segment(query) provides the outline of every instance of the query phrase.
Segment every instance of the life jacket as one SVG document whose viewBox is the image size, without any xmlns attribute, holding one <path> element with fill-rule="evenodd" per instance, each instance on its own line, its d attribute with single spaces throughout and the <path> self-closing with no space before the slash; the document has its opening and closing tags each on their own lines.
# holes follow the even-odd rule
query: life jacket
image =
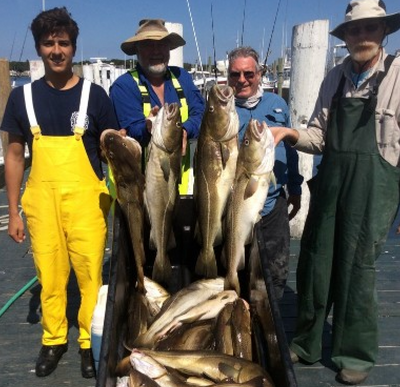
<svg viewBox="0 0 400 387">
<path fill-rule="evenodd" d="M 181 181 L 179 185 L 179 191 L 180 195 L 187 195 L 191 189 L 189 186 L 190 174 L 191 165 L 190 164 L 191 159 L 190 154 L 190 146 L 188 141 L 185 157 L 184 155 L 182 159 L 181 176 Z M 171 78 L 172 83 L 176 91 L 180 101 L 180 105 L 181 120 L 183 124 L 188 118 L 189 116 L 189 110 L 187 102 L 182 88 L 177 78 L 173 72 L 169 71 Z M 146 86 L 140 83 L 138 71 L 136 69 L 129 72 L 136 83 L 142 96 L 143 110 L 144 116 L 147 117 L 151 110 L 150 98 L 149 93 Z M 144 155 L 147 152 L 143 152 Z"/>
</svg>

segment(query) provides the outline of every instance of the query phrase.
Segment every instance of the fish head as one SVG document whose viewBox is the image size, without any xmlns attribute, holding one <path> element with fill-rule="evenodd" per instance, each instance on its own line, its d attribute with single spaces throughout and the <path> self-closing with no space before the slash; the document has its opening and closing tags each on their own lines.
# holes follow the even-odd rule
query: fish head
<svg viewBox="0 0 400 387">
<path fill-rule="evenodd" d="M 202 123 L 203 129 L 214 141 L 226 141 L 231 139 L 238 134 L 239 126 L 239 120 L 235 105 L 234 92 L 233 88 L 227 85 L 223 85 L 215 84 L 210 90 Z"/>
<path fill-rule="evenodd" d="M 141 164 L 141 159 L 142 151 L 141 146 L 138 141 L 128 136 L 122 136 L 119 131 L 112 129 L 105 129 L 100 136 L 100 146 L 102 154 L 107 160 L 109 165 L 111 168 L 115 178 L 119 175 L 129 176 L 129 171 L 132 175 L 132 170 L 136 171 Z"/>
<path fill-rule="evenodd" d="M 150 378 L 155 379 L 159 378 L 167 374 L 166 368 L 150 356 L 137 349 L 133 349 L 130 355 L 130 361 L 133 368 L 142 373 L 149 376 Z"/>
<path fill-rule="evenodd" d="M 272 172 L 275 160 L 275 151 L 274 138 L 270 130 L 265 122 L 260 122 L 254 119 L 251 119 L 246 129 L 245 134 L 240 147 L 239 156 L 239 161 L 249 173 L 261 175 L 267 173 Z"/>
<path fill-rule="evenodd" d="M 144 386 L 147 387 L 160 387 L 158 383 L 153 380 L 152 378 L 145 374 L 136 370 L 136 369 L 132 368 L 129 375 L 129 382 L 130 382 L 129 386 L 133 386 L 140 387 Z"/>
<path fill-rule="evenodd" d="M 158 112 L 153 123 L 152 130 L 152 141 L 155 145 L 169 153 L 173 152 L 180 148 L 182 144 L 182 134 L 183 129 L 182 127 L 180 109 L 178 103 L 172 103 L 170 104 L 166 103 Z"/>
</svg>

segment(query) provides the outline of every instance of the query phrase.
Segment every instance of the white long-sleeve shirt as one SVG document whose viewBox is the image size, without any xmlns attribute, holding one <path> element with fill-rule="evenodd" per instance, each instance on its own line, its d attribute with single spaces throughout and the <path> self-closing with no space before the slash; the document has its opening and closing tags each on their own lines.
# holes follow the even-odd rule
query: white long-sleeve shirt
<svg viewBox="0 0 400 387">
<path fill-rule="evenodd" d="M 327 128 L 329 111 L 333 97 L 336 92 L 343 73 L 346 79 L 343 90 L 343 96 L 350 98 L 368 98 L 371 88 L 375 85 L 377 74 L 384 70 L 384 61 L 387 55 L 383 50 L 381 57 L 364 81 L 357 89 L 351 79 L 351 61 L 350 56 L 346 58 L 343 63 L 333 68 L 327 75 L 321 85 L 317 101 L 307 129 L 299 130 L 299 138 L 295 148 L 301 151 L 314 154 L 321 154 L 325 145 L 325 137 Z M 393 61 L 393 62 L 387 74 L 379 87 L 375 117 L 376 123 L 376 138 L 379 151 L 383 158 L 388 161 L 391 165 L 400 167 L 400 56 Z"/>
</svg>

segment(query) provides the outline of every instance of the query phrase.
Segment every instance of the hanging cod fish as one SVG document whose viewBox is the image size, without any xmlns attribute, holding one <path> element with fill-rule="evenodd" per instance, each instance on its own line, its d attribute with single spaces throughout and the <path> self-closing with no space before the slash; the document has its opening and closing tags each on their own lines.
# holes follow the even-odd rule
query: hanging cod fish
<svg viewBox="0 0 400 387">
<path fill-rule="evenodd" d="M 122 136 L 119 131 L 112 129 L 108 129 L 102 132 L 100 139 L 100 147 L 103 155 L 107 160 L 112 173 L 116 190 L 117 200 L 128 223 L 131 240 L 135 258 L 137 274 L 137 290 L 145 294 L 143 266 L 145 262 L 144 241 L 144 203 L 143 194 L 145 183 L 144 177 L 141 168 L 141 158 L 142 152 L 140 144 L 134 139 L 126 136 Z"/>
<path fill-rule="evenodd" d="M 257 120 L 250 120 L 245 133 L 239 152 L 235 178 L 231 195 L 229 200 L 225 222 L 225 240 L 221 258 L 226 268 L 225 289 L 234 289 L 240 296 L 240 287 L 238 277 L 238 270 L 243 270 L 245 263 L 245 245 L 251 242 L 255 223 L 260 219 L 260 213 L 266 200 L 271 180 L 275 180 L 273 173 L 275 155 L 274 138 L 265 121 L 260 124 Z"/>
<path fill-rule="evenodd" d="M 235 174 L 236 164 L 238 153 L 238 137 L 239 121 L 235 106 L 233 89 L 228 86 L 214 85 L 210 91 L 201 127 L 194 159 L 194 197 L 196 205 L 198 218 L 196 233 L 201 245 L 201 250 L 197 259 L 195 270 L 197 274 L 209 278 L 216 278 L 218 269 L 214 251 L 214 247 L 222 243 L 222 219 Z"/>
<path fill-rule="evenodd" d="M 157 250 L 152 273 L 152 280 L 162 283 L 167 283 L 172 274 L 172 270 L 167 251 L 175 246 L 175 241 L 172 230 L 172 220 L 176 204 L 179 198 L 178 187 L 180 179 L 182 151 L 182 127 L 179 107 L 177 103 L 166 104 L 159 111 L 153 123 L 151 142 L 149 146 L 145 175 L 146 186 L 144 194 L 145 205 L 150 221 L 150 248 Z"/>
</svg>

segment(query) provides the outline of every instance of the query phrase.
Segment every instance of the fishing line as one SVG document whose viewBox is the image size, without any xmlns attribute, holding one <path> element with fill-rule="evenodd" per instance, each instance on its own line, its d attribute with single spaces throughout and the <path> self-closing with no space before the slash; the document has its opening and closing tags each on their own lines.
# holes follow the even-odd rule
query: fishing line
<svg viewBox="0 0 400 387">
<path fill-rule="evenodd" d="M 189 0 L 187 0 L 187 3 L 189 15 L 191 22 L 194 38 L 196 47 L 199 64 L 201 72 L 203 74 L 204 84 L 205 82 L 205 76 L 203 70 L 203 66 L 200 52 L 197 37 L 195 27 L 193 21 Z"/>
<path fill-rule="evenodd" d="M 242 25 L 241 40 L 241 46 L 243 46 L 244 40 L 244 36 L 245 22 L 246 8 L 247 0 L 245 0 L 244 4 L 243 13 Z"/>
<path fill-rule="evenodd" d="M 217 84 L 217 70 L 216 51 L 215 39 L 214 26 L 213 9 L 213 5 L 211 1 L 211 14 L 212 32 L 213 49 L 214 63 L 214 71 L 215 81 Z"/>
<path fill-rule="evenodd" d="M 19 60 L 17 61 L 21 62 L 21 60 L 23 53 L 27 37 L 29 30 L 30 29 L 28 25 L 25 35 L 25 36 L 21 50 L 20 57 L 19 55 Z"/>
<path fill-rule="evenodd" d="M 271 44 L 274 32 L 277 19 L 278 14 L 279 12 L 281 1 L 282 0 L 279 0 L 275 16 L 274 21 L 270 38 L 268 48 L 266 54 L 266 55 L 263 66 L 264 66 L 265 69 L 267 65 L 268 56 L 269 58 Z"/>
</svg>

